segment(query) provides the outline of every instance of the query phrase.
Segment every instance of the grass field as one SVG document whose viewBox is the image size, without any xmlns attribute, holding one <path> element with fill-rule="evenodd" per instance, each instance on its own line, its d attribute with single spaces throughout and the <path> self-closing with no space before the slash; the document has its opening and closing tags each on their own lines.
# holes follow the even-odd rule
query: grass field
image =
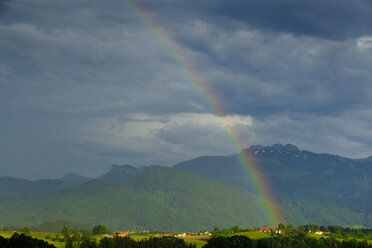
<svg viewBox="0 0 372 248">
<path fill-rule="evenodd" d="M 150 238 L 151 237 L 155 237 L 155 235 L 153 234 L 131 234 L 128 236 L 132 239 L 138 241 L 136 240 L 141 240 Z"/>
<path fill-rule="evenodd" d="M 35 232 L 31 232 L 30 235 L 34 238 L 40 239 L 44 240 L 53 245 L 57 248 L 65 248 L 65 242 L 52 241 L 49 237 L 49 239 L 45 238 L 48 236 L 52 238 L 59 234 L 53 233 Z M 199 248 L 203 247 L 212 236 L 204 235 L 202 236 L 193 236 L 183 237 L 183 238 L 187 244 L 196 244 L 196 247 Z M 245 236 L 251 239 L 258 239 L 270 237 L 269 233 L 265 233 L 256 231 L 250 232 L 241 232 L 229 235 L 231 236 L 240 235 Z M 128 236 L 135 240 L 147 239 L 156 235 L 152 234 L 132 234 Z M 14 232 L 0 232 L 0 236 L 6 238 L 10 238 Z M 325 238 L 329 238 L 329 236 L 321 235 L 310 234 L 309 236 L 313 238 L 317 238 L 318 239 L 322 237 Z M 99 242 L 104 236 L 102 235 L 94 235 L 94 238 Z M 372 240 L 368 240 L 368 244 L 372 244 Z M 363 241 L 363 239 L 355 239 L 358 241 Z M 344 239 L 337 239 L 341 241 Z"/>
<path fill-rule="evenodd" d="M 325 235 L 319 235 L 313 234 L 309 234 L 309 237 L 314 238 L 318 238 L 316 239 L 323 238 L 330 238 L 329 236 Z M 345 239 L 341 238 L 337 238 L 337 240 L 341 241 L 346 240 L 350 240 L 354 239 L 360 242 L 365 240 L 366 239 L 354 238 Z M 372 244 L 372 240 L 371 239 L 367 239 L 367 242 L 370 244 Z"/>
<path fill-rule="evenodd" d="M 194 243 L 198 246 L 197 247 L 199 248 L 205 245 L 207 242 L 211 237 L 206 235 L 204 236 L 194 236 L 182 238 L 189 244 Z M 269 234 L 256 231 L 252 231 L 254 232 L 241 232 L 230 235 L 231 236 L 240 235 L 245 236 L 251 239 L 257 239 L 270 237 L 270 235 Z"/>
<path fill-rule="evenodd" d="M 372 244 L 372 240 L 367 240 L 368 244 Z M 362 239 L 355 239 L 358 241 L 365 241 Z"/>
<path fill-rule="evenodd" d="M 0 236 L 1 236 L 5 238 L 10 238 L 13 234 L 13 232 L 0 232 Z"/>
<path fill-rule="evenodd" d="M 197 248 L 204 246 L 211 237 L 211 236 L 206 235 L 202 235 L 200 236 L 193 236 L 185 237 L 183 238 L 187 244 L 196 244 Z"/>
<path fill-rule="evenodd" d="M 31 232 L 30 235 L 31 237 L 47 241 L 48 243 L 53 245 L 57 248 L 64 248 L 65 246 L 65 242 L 52 241 L 51 239 L 47 239 L 46 236 L 53 237 L 53 238 L 57 235 L 61 235 L 59 234 L 53 233 L 35 232 Z M 211 236 L 204 235 L 206 236 L 185 237 L 184 239 L 188 244 L 195 243 L 197 247 L 198 248 L 202 247 L 207 241 L 210 237 Z M 129 237 L 135 240 L 138 240 L 147 239 L 156 235 L 152 234 L 141 234 L 143 235 L 136 234 L 129 235 Z M 1 236 L 5 238 L 10 238 L 13 234 L 15 232 L 0 232 L 0 236 Z M 97 241 L 98 242 L 105 236 L 101 235 L 94 235 L 94 239 L 95 237 Z"/>
<path fill-rule="evenodd" d="M 49 239 L 46 239 L 47 234 L 48 235 L 52 237 L 55 237 L 56 234 L 54 233 L 33 232 L 31 232 L 30 235 L 31 237 L 47 241 L 48 243 L 53 245 L 57 248 L 64 248 L 65 246 L 65 242 L 61 242 L 53 241 Z M 13 234 L 15 232 L 0 232 L 0 236 L 4 237 L 5 238 L 10 238 Z"/>
<path fill-rule="evenodd" d="M 231 236 L 235 236 L 238 235 L 245 236 L 251 239 L 258 239 L 270 237 L 271 236 L 267 233 L 256 231 L 253 231 L 249 232 L 241 232 L 229 235 Z"/>
</svg>

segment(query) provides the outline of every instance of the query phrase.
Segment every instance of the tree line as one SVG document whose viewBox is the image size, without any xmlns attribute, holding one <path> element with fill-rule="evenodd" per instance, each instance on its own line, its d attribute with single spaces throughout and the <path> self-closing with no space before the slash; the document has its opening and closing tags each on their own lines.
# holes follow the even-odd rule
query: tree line
<svg viewBox="0 0 372 248">
<path fill-rule="evenodd" d="M 256 240 L 253 240 L 245 236 L 234 236 L 226 237 L 222 236 L 216 237 L 211 238 L 203 248 L 372 248 L 372 244 L 368 244 L 366 240 L 362 241 L 352 240 L 346 240 L 340 241 L 336 239 L 332 238 L 318 238 L 301 237 L 279 236 L 279 235 L 268 238 L 264 238 Z"/>
<path fill-rule="evenodd" d="M 0 247 L 3 248 L 57 248 L 53 245 L 52 245 L 45 241 L 39 239 L 33 238 L 32 237 L 22 233 L 23 234 L 14 233 L 11 238 L 8 239 L 1 236 L 0 237 Z"/>
<path fill-rule="evenodd" d="M 83 237 L 81 241 L 73 241 L 71 237 L 66 236 L 66 243 L 65 248 L 196 248 L 195 244 L 188 244 L 182 239 L 174 237 L 164 237 L 158 238 L 154 237 L 147 239 L 136 241 L 128 237 L 120 237 L 116 236 L 113 238 L 108 238 L 106 237 L 100 240 L 98 243 L 94 240 L 87 238 Z M 48 242 L 28 236 L 29 235 L 15 233 L 11 238 L 7 239 L 0 236 L 0 248 L 56 248 L 54 245 L 48 244 Z"/>
<path fill-rule="evenodd" d="M 174 237 L 168 237 L 168 236 L 157 238 L 158 237 L 153 237 L 146 239 L 136 241 L 128 237 L 122 237 L 114 236 L 114 238 L 103 237 L 98 243 L 94 240 L 88 239 L 82 239 L 82 241 L 77 243 L 72 241 L 72 239 L 66 238 L 66 248 L 196 248 L 196 244 L 188 244 L 182 239 Z"/>
</svg>

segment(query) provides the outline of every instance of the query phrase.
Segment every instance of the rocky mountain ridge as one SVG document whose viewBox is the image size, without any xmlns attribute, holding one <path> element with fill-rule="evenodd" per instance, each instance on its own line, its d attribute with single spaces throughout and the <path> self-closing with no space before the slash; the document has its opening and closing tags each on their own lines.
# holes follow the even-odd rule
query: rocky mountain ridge
<svg viewBox="0 0 372 248">
<path fill-rule="evenodd" d="M 29 213 L 28 209 L 36 210 L 41 207 L 50 211 L 44 213 L 43 218 L 53 216 L 53 209 L 66 201 L 72 202 L 66 205 L 73 209 L 77 221 L 87 220 L 94 224 L 94 217 L 101 208 L 92 208 L 88 219 L 73 202 L 81 196 L 80 192 L 88 192 L 86 201 L 97 204 L 102 204 L 95 200 L 97 191 L 103 198 L 107 205 L 111 197 L 121 204 L 115 207 L 115 211 L 119 211 L 121 217 L 132 223 L 148 227 L 146 219 L 135 214 L 135 209 L 127 209 L 126 202 L 119 199 L 123 197 L 129 201 L 137 201 L 143 203 L 129 205 L 147 209 L 166 223 L 171 223 L 162 218 L 167 215 L 167 211 L 171 211 L 173 216 L 179 218 L 186 226 L 191 227 L 193 223 L 201 223 L 191 218 L 200 218 L 200 212 L 206 211 L 203 205 L 196 202 L 210 202 L 207 208 L 212 209 L 222 202 L 218 191 L 211 186 L 216 181 L 228 187 L 233 186 L 239 188 L 253 197 L 263 197 L 254 190 L 245 170 L 250 170 L 250 166 L 239 163 L 240 154 L 225 156 L 205 156 L 182 162 L 171 168 L 156 166 L 152 166 L 140 168 L 128 165 L 113 165 L 108 173 L 86 183 L 87 178 L 83 178 L 77 175 L 68 175 L 59 180 L 39 180 L 32 182 L 22 179 L 0 178 L 0 198 L 4 198 L 4 192 L 8 198 L 4 200 L 3 216 L 11 214 L 14 207 L 25 203 L 25 208 L 19 208 L 20 216 L 13 216 L 19 221 L 32 220 L 35 213 Z M 296 146 L 276 144 L 272 146 L 252 146 L 241 151 L 250 156 L 265 179 L 266 186 L 271 190 L 275 200 L 272 204 L 281 209 L 286 222 L 292 224 L 317 223 L 327 225 L 359 225 L 368 227 L 372 226 L 372 158 L 352 159 L 330 154 L 320 154 L 300 150 Z M 178 183 L 177 179 L 177 171 L 187 172 Z M 127 210 L 137 218 L 137 220 L 125 214 Z M 217 223 L 210 215 L 207 222 Z M 215 195 L 215 205 L 208 195 Z M 234 204 L 223 210 L 236 209 Z M 62 185 L 62 181 L 69 182 L 70 186 Z M 62 198 L 53 198 L 54 193 Z M 10 197 L 20 196 L 13 201 Z M 72 193 L 71 198 L 64 196 Z M 188 184 L 194 184 L 195 187 L 189 187 Z M 139 212 L 149 217 L 146 212 Z M 117 192 L 118 187 L 124 191 Z M 234 217 L 238 219 L 244 215 Z M 162 212 L 161 216 L 155 213 Z M 181 215 L 177 212 L 187 213 Z M 179 223 L 178 228 L 184 224 Z M 170 178 L 172 183 L 167 183 Z M 202 191 L 208 188 L 208 192 Z M 105 208 L 111 208 L 108 204 Z M 105 191 L 116 191 L 111 193 Z M 227 223 L 225 218 L 223 223 Z M 64 217 L 69 215 L 60 215 Z"/>
</svg>

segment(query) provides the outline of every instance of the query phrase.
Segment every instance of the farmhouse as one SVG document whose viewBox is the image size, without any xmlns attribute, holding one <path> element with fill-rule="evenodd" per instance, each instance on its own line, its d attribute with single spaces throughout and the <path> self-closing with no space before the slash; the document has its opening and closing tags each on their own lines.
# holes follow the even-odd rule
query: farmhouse
<svg viewBox="0 0 372 248">
<path fill-rule="evenodd" d="M 319 235 L 330 235 L 330 232 L 326 232 L 318 230 L 319 231 L 315 231 L 314 234 Z"/>
<path fill-rule="evenodd" d="M 130 233 L 127 232 L 118 231 L 114 232 L 114 234 L 115 236 L 124 237 L 128 235 Z"/>
<path fill-rule="evenodd" d="M 263 227 L 258 230 L 261 232 L 270 232 L 271 230 L 278 234 L 282 234 L 283 232 L 284 231 L 276 227 Z"/>
<path fill-rule="evenodd" d="M 159 237 L 167 236 L 180 237 L 193 236 L 197 236 L 197 233 L 187 232 L 182 232 L 178 233 L 158 233 L 154 236 Z"/>
<path fill-rule="evenodd" d="M 186 232 L 183 232 L 179 233 L 175 233 L 174 236 L 177 237 L 186 237 L 187 235 L 187 233 Z"/>
</svg>

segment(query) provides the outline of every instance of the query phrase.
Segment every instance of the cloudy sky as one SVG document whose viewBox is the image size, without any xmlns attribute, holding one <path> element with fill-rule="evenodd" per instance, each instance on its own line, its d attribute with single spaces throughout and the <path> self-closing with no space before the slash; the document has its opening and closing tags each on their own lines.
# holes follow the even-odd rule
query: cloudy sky
<svg viewBox="0 0 372 248">
<path fill-rule="evenodd" d="M 113 164 L 130 164 L 138 166 L 153 164 L 170 165 L 202 155 L 230 154 L 235 153 L 223 130 L 233 129 L 238 131 L 244 146 L 258 144 L 291 143 L 305 150 L 331 153 L 354 158 L 372 156 L 372 1 L 326 0 L 299 1 L 293 0 L 207 0 L 203 1 L 155 0 L 1 0 L 0 5 L 0 176 L 11 176 L 32 179 L 61 176 L 70 172 L 91 176 L 102 174 Z M 190 62 L 207 83 L 210 92 L 225 110 L 222 121 L 212 113 L 204 94 L 200 92 L 170 45 L 178 47 L 178 55 Z"/>
</svg>

